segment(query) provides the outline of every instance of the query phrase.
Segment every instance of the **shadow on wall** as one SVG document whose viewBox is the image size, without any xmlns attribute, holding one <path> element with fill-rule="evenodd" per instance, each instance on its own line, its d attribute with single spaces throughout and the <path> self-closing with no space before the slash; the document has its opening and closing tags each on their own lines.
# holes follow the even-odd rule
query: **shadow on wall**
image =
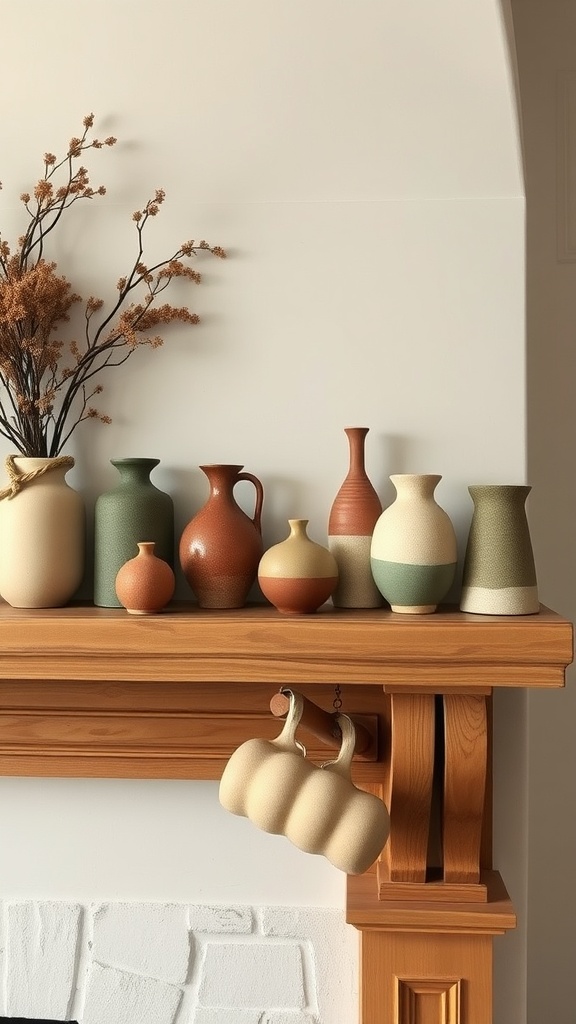
<svg viewBox="0 0 576 1024">
<path fill-rule="evenodd" d="M 576 619 L 576 594 L 573 568 L 576 563 L 576 475 L 573 470 L 576 436 L 573 395 L 576 378 L 576 249 L 570 242 L 576 235 L 576 58 L 576 7 L 561 0 L 512 0 L 519 73 L 527 199 L 527 395 L 528 479 L 532 486 L 529 512 L 542 601 L 571 620 Z M 554 1019 L 555 1024 L 572 1024 L 574 953 L 576 946 L 576 902 L 572 872 L 576 857 L 576 749 L 573 738 L 576 709 L 575 672 L 570 669 L 565 691 L 533 693 L 528 697 L 529 791 L 528 914 L 528 1024 Z"/>
</svg>

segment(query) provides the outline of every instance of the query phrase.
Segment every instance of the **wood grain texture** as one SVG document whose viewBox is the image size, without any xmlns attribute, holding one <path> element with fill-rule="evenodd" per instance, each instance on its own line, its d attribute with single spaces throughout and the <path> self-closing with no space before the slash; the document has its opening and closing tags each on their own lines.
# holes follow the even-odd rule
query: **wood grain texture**
<svg viewBox="0 0 576 1024">
<path fill-rule="evenodd" d="M 486 783 L 488 745 L 486 699 L 480 696 L 445 695 L 443 699 L 445 743 L 444 760 L 443 839 L 444 879 L 446 883 L 472 884 L 479 882 L 481 862 L 481 846 Z"/>
<path fill-rule="evenodd" d="M 471 935 L 465 938 L 448 935 L 437 935 L 432 943 L 427 936 L 402 934 L 392 935 L 376 931 L 365 931 L 361 936 L 361 968 L 362 978 L 361 1015 L 362 1024 L 492 1024 L 492 943 L 490 937 Z"/>
<path fill-rule="evenodd" d="M 272 716 L 268 707 L 275 687 L 244 684 L 207 684 L 62 681 L 0 680 L 0 773 L 7 775 L 44 775 L 219 779 L 230 755 L 243 741 L 256 737 L 271 739 L 280 733 L 283 724 Z M 354 760 L 352 769 L 355 782 L 380 780 L 382 765 L 375 759 L 384 733 L 378 712 L 386 700 L 381 687 L 342 687 L 345 710 L 367 727 L 374 738 L 373 750 Z M 299 736 L 313 761 L 320 763 L 335 755 L 338 744 L 334 739 L 332 751 L 304 729 Z M 334 689 L 316 686 L 299 688 L 318 706 L 331 709 Z"/>
<path fill-rule="evenodd" d="M 476 877 L 479 866 L 490 867 L 490 786 L 484 799 L 488 730 L 485 709 L 492 686 L 561 687 L 572 655 L 572 624 L 546 609 L 533 616 L 500 617 L 476 616 L 445 608 L 432 615 L 404 616 L 386 610 L 358 611 L 325 608 L 315 615 L 283 616 L 271 608 L 255 607 L 232 612 L 202 611 L 190 605 L 172 606 L 163 614 L 141 619 L 119 610 L 77 605 L 69 608 L 27 611 L 0 605 L 0 774 L 44 776 L 218 779 L 231 752 L 247 738 L 277 736 L 280 724 L 270 713 L 269 700 L 282 684 L 292 684 L 330 714 L 336 681 L 341 684 L 344 713 L 367 717 L 377 738 L 377 761 L 353 759 L 353 781 L 384 798 L 391 812 L 391 839 L 378 866 L 348 879 L 347 920 L 363 932 L 361 978 L 362 1024 L 491 1024 L 491 937 L 516 926 L 513 908 L 498 873 Z M 446 713 L 446 751 L 443 890 L 430 876 L 427 862 L 431 795 L 434 773 L 435 693 L 444 694 Z M 308 752 L 313 760 L 326 761 L 326 747 L 313 741 Z"/>
<path fill-rule="evenodd" d="M 145 618 L 127 615 L 123 610 L 76 606 L 59 609 L 22 610 L 0 605 L 0 678 L 119 680 L 288 683 L 292 682 L 403 683 L 434 691 L 434 686 L 562 686 L 565 668 L 572 658 L 572 625 L 547 609 L 535 616 L 495 617 L 470 615 L 447 609 L 432 615 L 404 616 L 383 609 L 363 611 L 326 608 L 313 615 L 285 616 L 266 606 L 229 611 L 203 611 L 188 605 L 170 607 L 165 613 Z"/>
<path fill-rule="evenodd" d="M 510 899 L 500 875 L 494 871 L 491 883 L 491 899 L 486 902 L 443 902 L 378 900 L 374 898 L 374 873 L 368 872 L 358 876 L 348 876 L 346 920 L 361 930 L 374 930 L 415 933 L 422 932 L 432 936 L 439 934 L 476 934 L 498 935 L 516 927 L 516 916 Z"/>
<path fill-rule="evenodd" d="M 389 810 L 391 822 L 389 838 L 378 866 L 379 881 L 424 883 L 426 875 L 434 758 L 434 696 L 427 694 L 394 694 L 391 698 L 391 739 L 389 776 L 383 791 L 383 799 Z"/>
</svg>

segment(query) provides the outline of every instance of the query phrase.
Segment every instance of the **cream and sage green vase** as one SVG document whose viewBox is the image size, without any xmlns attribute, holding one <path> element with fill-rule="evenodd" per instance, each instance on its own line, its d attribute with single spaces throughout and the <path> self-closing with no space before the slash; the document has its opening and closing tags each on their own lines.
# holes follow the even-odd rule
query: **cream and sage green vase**
<svg viewBox="0 0 576 1024">
<path fill-rule="evenodd" d="M 531 489 L 530 485 L 473 485 L 468 488 L 474 504 L 474 508 L 464 562 L 462 592 L 460 606 L 462 611 L 492 615 L 517 615 L 537 613 L 540 609 L 533 552 L 525 508 L 525 503 Z"/>
<path fill-rule="evenodd" d="M 85 564 L 85 509 L 83 497 L 69 486 L 65 478 L 74 461 L 73 457 L 44 458 L 10 457 L 6 461 L 9 483 L 0 497 L 0 594 L 11 606 L 19 608 L 47 608 L 63 606 L 72 598 L 82 582 Z"/>
<path fill-rule="evenodd" d="M 380 516 L 374 529 L 371 546 L 371 568 L 376 585 L 394 612 L 423 614 L 432 613 L 448 591 L 454 579 L 457 559 L 457 543 L 454 529 L 448 514 L 435 502 L 434 491 L 442 476 L 429 474 L 398 474 L 389 477 L 397 491 L 396 499 Z"/>
</svg>

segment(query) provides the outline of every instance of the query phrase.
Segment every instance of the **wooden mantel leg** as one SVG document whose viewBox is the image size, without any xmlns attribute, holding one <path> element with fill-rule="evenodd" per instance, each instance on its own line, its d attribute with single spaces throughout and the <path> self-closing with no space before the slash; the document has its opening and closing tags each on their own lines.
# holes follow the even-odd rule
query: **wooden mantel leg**
<svg viewBox="0 0 576 1024">
<path fill-rule="evenodd" d="M 514 911 L 498 873 L 482 871 L 483 835 L 489 742 L 486 694 L 450 693 L 436 700 L 435 695 L 399 692 L 388 695 L 389 757 L 384 769 L 380 794 L 391 810 L 391 837 L 375 870 L 348 880 L 347 919 L 361 930 L 361 1024 L 492 1024 L 492 937 L 516 926 Z M 437 845 L 428 841 L 432 833 L 441 836 L 441 865 Z"/>
</svg>

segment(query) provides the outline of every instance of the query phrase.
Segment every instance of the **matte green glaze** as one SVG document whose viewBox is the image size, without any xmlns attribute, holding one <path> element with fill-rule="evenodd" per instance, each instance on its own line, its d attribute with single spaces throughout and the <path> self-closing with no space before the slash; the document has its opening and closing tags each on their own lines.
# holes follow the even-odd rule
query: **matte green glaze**
<svg viewBox="0 0 576 1024">
<path fill-rule="evenodd" d="M 468 489 L 474 502 L 474 509 L 466 551 L 462 585 L 495 589 L 514 587 L 534 587 L 537 581 L 533 552 L 525 508 L 525 503 L 531 489 L 529 485 L 472 485 Z"/>
<path fill-rule="evenodd" d="M 159 464 L 159 459 L 141 458 L 127 458 L 110 460 L 120 473 L 120 480 L 115 488 L 99 496 L 95 506 L 94 531 L 94 604 L 103 607 L 121 607 L 115 591 L 115 581 L 118 571 L 125 562 L 138 555 L 138 542 L 155 542 L 155 555 L 174 567 L 174 510 L 172 498 L 154 486 L 149 477 L 153 468 Z"/>
<path fill-rule="evenodd" d="M 372 574 L 378 588 L 389 604 L 397 606 L 411 606 L 438 605 L 449 589 L 455 576 L 456 563 L 436 565 L 421 565 L 387 561 L 371 557 Z"/>
</svg>

